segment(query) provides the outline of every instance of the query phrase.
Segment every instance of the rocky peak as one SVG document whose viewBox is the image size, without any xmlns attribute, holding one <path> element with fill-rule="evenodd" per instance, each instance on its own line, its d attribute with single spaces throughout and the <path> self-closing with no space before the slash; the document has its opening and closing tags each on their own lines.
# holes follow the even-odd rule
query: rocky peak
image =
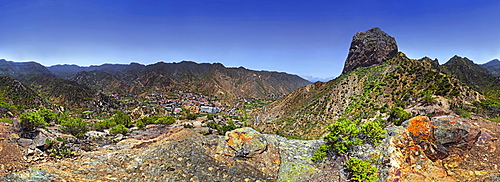
<svg viewBox="0 0 500 182">
<path fill-rule="evenodd" d="M 378 65 L 389 59 L 393 57 L 397 54 L 398 50 L 395 38 L 390 36 L 379 28 L 375 27 L 365 32 L 357 32 L 353 37 L 349 51 L 348 56 L 345 62 L 344 68 L 342 74 L 346 74 L 355 69 L 359 67 L 366 67 L 374 65 Z"/>
</svg>

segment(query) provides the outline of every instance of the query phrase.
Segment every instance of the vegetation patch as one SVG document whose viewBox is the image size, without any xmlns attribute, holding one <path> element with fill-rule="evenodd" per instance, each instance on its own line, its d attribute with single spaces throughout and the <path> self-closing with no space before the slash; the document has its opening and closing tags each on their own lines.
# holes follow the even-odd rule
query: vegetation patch
<svg viewBox="0 0 500 182">
<path fill-rule="evenodd" d="M 354 157 L 349 158 L 345 163 L 345 164 L 348 170 L 353 174 L 350 175 L 352 175 L 351 179 L 362 182 L 374 182 L 378 180 L 378 171 L 377 167 L 375 167 L 371 161 L 367 160 L 360 159 L 355 157 Z"/>
</svg>

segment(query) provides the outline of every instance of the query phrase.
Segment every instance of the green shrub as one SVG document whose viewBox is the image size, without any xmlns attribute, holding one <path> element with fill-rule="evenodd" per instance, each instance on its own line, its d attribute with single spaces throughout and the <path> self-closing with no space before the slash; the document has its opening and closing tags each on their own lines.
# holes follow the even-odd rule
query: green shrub
<svg viewBox="0 0 500 182">
<path fill-rule="evenodd" d="M 500 123 L 500 118 L 492 118 L 488 120 L 491 120 L 489 121 Z"/>
<path fill-rule="evenodd" d="M 462 112 L 460 116 L 463 117 L 471 117 L 471 114 L 467 112 Z"/>
<path fill-rule="evenodd" d="M 214 114 L 211 114 L 207 115 L 207 120 L 214 120 L 217 116 Z"/>
<path fill-rule="evenodd" d="M 87 122 L 83 121 L 81 118 L 69 118 L 71 119 L 64 120 L 60 122 L 60 124 L 62 127 L 63 125 L 62 130 L 71 134 L 75 136 L 76 137 L 83 137 L 85 132 L 89 131 L 89 127 L 87 126 Z"/>
<path fill-rule="evenodd" d="M 364 181 L 373 182 L 378 180 L 378 170 L 375 166 L 374 167 L 370 161 L 368 161 L 354 157 L 351 157 L 345 164 L 348 170 L 352 172 L 352 177 L 351 179 L 358 181 Z"/>
<path fill-rule="evenodd" d="M 94 124 L 94 128 L 97 130 L 99 130 L 108 129 L 113 127 L 117 125 L 117 124 L 114 119 L 106 119 L 108 120 L 101 121 Z"/>
<path fill-rule="evenodd" d="M 377 120 L 375 121 L 371 121 L 364 123 L 361 127 L 361 133 L 363 133 L 367 135 L 367 140 L 376 145 L 379 145 L 382 141 L 383 138 L 385 138 L 386 131 L 384 129 L 385 126 L 384 125 L 382 121 L 383 120 Z"/>
<path fill-rule="evenodd" d="M 423 97 L 421 99 L 423 100 L 426 105 L 430 105 L 436 102 L 435 96 L 434 98 L 429 90 L 426 91 L 422 92 L 419 94 Z"/>
<path fill-rule="evenodd" d="M 31 131 L 35 129 L 35 128 L 47 126 L 48 124 L 42 116 L 35 112 L 26 112 L 20 115 L 20 123 L 21 129 L 27 131 Z"/>
<path fill-rule="evenodd" d="M 46 144 L 50 146 L 48 150 L 47 150 L 50 154 L 50 156 L 57 158 L 61 158 L 73 156 L 75 152 L 71 150 L 67 147 L 67 141 L 64 139 L 60 137 L 57 137 L 55 141 L 52 140 L 48 138 L 45 141 Z"/>
<path fill-rule="evenodd" d="M 394 124 L 398 126 L 402 124 L 402 122 L 403 122 L 411 117 L 411 113 L 407 112 L 402 108 L 397 106 L 393 106 L 389 114 L 390 114 L 389 120 L 393 122 Z"/>
<path fill-rule="evenodd" d="M 218 124 L 213 122 L 209 122 L 211 123 L 208 123 L 208 127 L 212 128 L 213 129 L 217 130 L 217 131 L 220 135 L 222 132 L 222 127 Z"/>
<path fill-rule="evenodd" d="M 50 123 L 52 121 L 57 121 L 58 119 L 58 114 L 57 114 L 50 110 L 45 109 L 41 109 L 43 110 L 38 111 L 38 114 L 42 117 L 43 117 L 45 122 L 48 123 Z"/>
<path fill-rule="evenodd" d="M 238 128 L 238 127 L 233 124 L 233 123 L 221 126 L 219 124 L 211 122 L 211 123 L 208 124 L 208 127 L 212 128 L 216 130 L 217 130 L 218 134 L 223 135 L 227 132 L 230 131 L 231 131 Z"/>
<path fill-rule="evenodd" d="M 321 145 L 314 155 L 312 159 L 315 162 L 322 160 L 326 157 L 327 151 L 331 150 L 338 153 L 345 153 L 354 146 L 363 144 L 364 143 L 371 143 L 376 145 L 380 144 L 385 136 L 386 131 L 384 129 L 384 125 L 382 120 L 370 121 L 360 125 L 359 121 L 352 121 L 342 118 L 337 122 L 333 123 L 333 125 L 328 128 L 329 134 L 324 137 L 325 143 Z"/>
<path fill-rule="evenodd" d="M 125 127 L 130 127 L 132 124 L 130 116 L 126 114 L 122 111 L 118 111 L 112 118 L 102 121 L 95 123 L 94 126 L 95 129 L 100 130 L 112 128 L 118 125 L 122 125 Z"/>
<path fill-rule="evenodd" d="M 152 117 L 146 117 L 142 118 L 137 121 L 137 122 L 141 121 L 140 122 L 144 123 L 144 125 L 154 124 L 158 119 L 160 117 L 154 116 L 150 116 Z"/>
<path fill-rule="evenodd" d="M 126 127 L 130 127 L 132 124 L 130 116 L 126 114 L 122 111 L 118 111 L 113 117 L 113 118 L 118 125 L 120 124 L 125 126 Z"/>
<path fill-rule="evenodd" d="M 140 129 L 144 129 L 146 125 L 143 121 L 139 120 L 137 122 L 136 120 L 135 126 L 139 128 Z"/>
<path fill-rule="evenodd" d="M 111 128 L 109 132 L 112 134 L 126 134 L 124 133 L 128 131 L 128 130 L 123 124 L 119 124 Z"/>
<path fill-rule="evenodd" d="M 0 118 L 0 122 L 11 124 L 13 124 L 13 121 L 11 119 L 5 118 Z"/>
<path fill-rule="evenodd" d="M 231 131 L 237 129 L 238 127 L 233 124 L 228 124 L 222 127 L 223 133 L 224 134 L 229 131 Z"/>
<path fill-rule="evenodd" d="M 164 117 L 160 117 L 153 123 L 160 124 L 171 124 L 175 123 L 175 118 L 172 116 L 162 116 Z"/>
<path fill-rule="evenodd" d="M 363 142 L 356 136 L 360 133 L 358 126 L 358 121 L 351 122 L 351 121 L 345 119 L 341 119 L 341 121 L 338 121 L 328 128 L 329 134 L 324 138 L 328 146 L 333 150 L 339 153 L 346 153 L 348 149 L 355 145 L 359 145 Z"/>
<path fill-rule="evenodd" d="M 190 120 L 194 120 L 197 119 L 198 115 L 192 114 L 188 114 L 186 117 L 186 119 Z"/>
<path fill-rule="evenodd" d="M 326 158 L 327 154 L 327 153 L 329 149 L 328 145 L 324 144 L 321 144 L 317 151 L 314 154 L 312 158 L 312 161 L 315 162 L 319 162 Z"/>
<path fill-rule="evenodd" d="M 494 100 L 490 99 L 483 99 L 485 100 L 475 101 L 473 103 L 474 105 L 481 108 L 486 109 L 496 108 L 500 108 L 500 103 Z"/>
</svg>

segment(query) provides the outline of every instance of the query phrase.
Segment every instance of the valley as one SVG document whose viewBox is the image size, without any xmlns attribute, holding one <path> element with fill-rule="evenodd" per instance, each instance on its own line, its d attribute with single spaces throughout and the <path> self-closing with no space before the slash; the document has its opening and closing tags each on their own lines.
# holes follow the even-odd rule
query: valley
<svg viewBox="0 0 500 182">
<path fill-rule="evenodd" d="M 280 72 L 256 71 L 243 68 L 227 68 L 219 63 L 199 63 L 191 62 L 143 64 L 105 64 L 97 66 L 58 65 L 47 67 L 35 62 L 14 62 L 0 59 L 0 133 L 0 168 L 0 180 L 5 181 L 392 181 L 500 181 L 499 151 L 500 143 L 500 79 L 497 74 L 498 60 L 482 65 L 477 64 L 465 57 L 455 56 L 441 66 L 438 60 L 426 57 L 414 59 L 399 51 L 396 39 L 377 27 L 363 32 L 358 32 L 353 36 L 342 74 L 327 82 L 310 82 L 298 76 Z"/>
</svg>

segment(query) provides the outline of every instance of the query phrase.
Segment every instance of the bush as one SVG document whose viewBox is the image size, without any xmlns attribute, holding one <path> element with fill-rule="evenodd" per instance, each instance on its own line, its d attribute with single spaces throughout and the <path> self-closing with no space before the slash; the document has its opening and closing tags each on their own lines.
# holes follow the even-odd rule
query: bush
<svg viewBox="0 0 500 182">
<path fill-rule="evenodd" d="M 117 124 L 114 119 L 106 119 L 108 120 L 101 121 L 94 124 L 94 128 L 97 130 L 101 130 L 102 131 L 104 129 L 108 129 L 113 127 L 117 125 Z"/>
<path fill-rule="evenodd" d="M 144 129 L 146 125 L 145 123 L 140 120 L 138 120 L 137 122 L 136 120 L 135 126 L 139 128 L 140 129 Z"/>
<path fill-rule="evenodd" d="M 126 114 L 122 111 L 118 111 L 113 117 L 113 118 L 118 125 L 120 125 L 120 124 L 125 126 L 126 127 L 130 127 L 132 124 L 130 116 Z"/>
<path fill-rule="evenodd" d="M 58 119 L 58 114 L 57 114 L 50 110 L 45 109 L 41 109 L 43 110 L 38 111 L 38 114 L 42 117 L 43 117 L 45 122 L 48 123 L 50 123 L 52 121 L 57 121 Z"/>
<path fill-rule="evenodd" d="M 351 121 L 345 119 L 341 119 L 341 121 L 338 121 L 328 128 L 329 134 L 324 138 L 327 145 L 329 145 L 330 149 L 334 150 L 339 153 L 346 153 L 348 149 L 355 145 L 359 145 L 363 142 L 356 136 L 361 132 L 358 127 L 358 121 L 351 122 Z"/>
<path fill-rule="evenodd" d="M 372 166 L 372 162 L 368 161 L 354 157 L 351 157 L 345 164 L 348 170 L 352 172 L 352 177 L 351 179 L 358 181 L 366 181 L 373 182 L 378 180 L 378 169 L 374 166 Z"/>
<path fill-rule="evenodd" d="M 128 130 L 123 124 L 119 124 L 117 125 L 112 128 L 111 128 L 109 132 L 112 134 L 126 134 L 124 133 L 128 131 Z"/>
<path fill-rule="evenodd" d="M 395 125 L 400 126 L 402 123 L 403 122 L 411 117 L 411 113 L 407 112 L 402 108 L 397 106 L 393 106 L 389 114 L 390 114 L 389 120 L 393 122 Z"/>
<path fill-rule="evenodd" d="M 500 118 L 492 118 L 488 120 L 491 120 L 489 121 L 500 123 Z"/>
<path fill-rule="evenodd" d="M 157 124 L 171 124 L 175 123 L 175 118 L 172 116 L 164 116 L 159 118 L 154 122 Z"/>
<path fill-rule="evenodd" d="M 382 120 L 378 120 L 374 121 L 370 121 L 365 123 L 361 126 L 361 133 L 363 133 L 367 135 L 367 140 L 376 145 L 380 144 L 381 143 L 383 138 L 385 138 L 386 131 L 384 129 L 384 125 L 382 122 Z"/>
<path fill-rule="evenodd" d="M 64 139 L 60 137 L 57 137 L 55 141 L 52 140 L 48 138 L 45 141 L 46 144 L 50 146 L 51 147 L 47 150 L 50 154 L 50 156 L 57 158 L 62 158 L 69 157 L 75 154 L 75 151 L 70 150 L 67 146 L 67 144 L 68 142 Z"/>
<path fill-rule="evenodd" d="M 224 135 L 226 132 L 231 131 L 238 128 L 237 126 L 233 124 L 233 123 L 221 126 L 219 124 L 215 123 L 209 123 L 208 126 L 209 127 L 213 129 L 217 130 L 218 134 L 220 135 Z"/>
<path fill-rule="evenodd" d="M 137 122 L 142 122 L 144 125 L 153 124 L 157 121 L 159 117 L 155 116 L 151 116 L 153 117 L 146 117 L 139 119 L 136 123 L 137 126 Z"/>
<path fill-rule="evenodd" d="M 341 118 L 338 122 L 333 123 L 333 125 L 328 128 L 329 134 L 324 137 L 325 143 L 321 145 L 314 155 L 312 159 L 315 162 L 322 160 L 326 157 L 327 151 L 331 150 L 338 153 L 345 153 L 354 146 L 363 144 L 363 142 L 367 143 L 371 143 L 376 145 L 380 144 L 385 135 L 384 125 L 381 120 L 367 122 L 361 126 L 359 121 L 350 121 L 346 119 Z"/>
<path fill-rule="evenodd" d="M 26 112 L 20 115 L 20 123 L 21 129 L 27 131 L 31 131 L 35 129 L 35 128 L 47 126 L 48 124 L 42 116 L 35 112 Z"/>
<path fill-rule="evenodd" d="M 95 123 L 94 126 L 95 129 L 100 130 L 111 128 L 112 128 L 118 125 L 122 125 L 126 127 L 130 127 L 132 124 L 130 116 L 126 114 L 122 111 L 118 111 L 112 118 L 102 121 Z"/>
<path fill-rule="evenodd" d="M 76 137 L 83 137 L 85 132 L 89 131 L 89 127 L 87 126 L 87 122 L 84 121 L 80 118 L 71 118 L 69 119 L 60 121 L 60 124 L 62 127 L 63 125 L 62 130 L 71 134 L 75 136 Z"/>
<path fill-rule="evenodd" d="M 0 122 L 11 124 L 13 124 L 13 121 L 11 119 L 5 118 L 0 118 Z"/>
<path fill-rule="evenodd" d="M 314 154 L 312 158 L 312 161 L 315 162 L 319 162 L 326 158 L 327 154 L 327 153 L 329 149 L 328 145 L 324 144 L 321 144 L 317 151 Z"/>
<path fill-rule="evenodd" d="M 436 98 L 432 96 L 431 92 L 428 90 L 423 92 L 422 92 L 419 94 L 423 97 L 421 99 L 423 100 L 426 105 L 430 105 L 436 102 Z"/>
<path fill-rule="evenodd" d="M 471 117 L 471 114 L 467 112 L 466 113 L 465 111 L 461 113 L 460 116 L 463 117 Z"/>
<path fill-rule="evenodd" d="M 207 114 L 207 120 L 214 120 L 216 117 L 217 116 L 213 114 L 209 114 L 208 116 Z"/>
<path fill-rule="evenodd" d="M 188 114 L 186 117 L 186 119 L 190 120 L 194 120 L 197 119 L 198 115 L 192 114 Z"/>
</svg>

